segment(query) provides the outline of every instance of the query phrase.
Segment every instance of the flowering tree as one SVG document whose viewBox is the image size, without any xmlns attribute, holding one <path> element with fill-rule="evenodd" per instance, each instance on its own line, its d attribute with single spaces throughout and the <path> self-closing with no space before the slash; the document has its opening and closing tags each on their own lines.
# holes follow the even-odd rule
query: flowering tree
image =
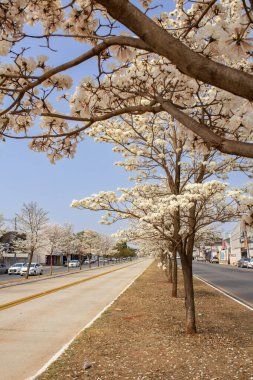
<svg viewBox="0 0 253 380">
<path fill-rule="evenodd" d="M 50 264 L 50 275 L 52 275 L 53 269 L 52 267 L 53 265 L 52 255 L 54 254 L 56 250 L 60 250 L 62 246 L 62 241 L 64 241 L 66 231 L 67 233 L 69 229 L 64 228 L 64 226 L 57 224 L 50 224 L 48 225 L 47 225 L 44 232 L 45 234 L 45 238 L 49 243 Z"/>
<path fill-rule="evenodd" d="M 48 221 L 48 213 L 44 210 L 38 206 L 37 202 L 31 202 L 27 204 L 24 204 L 19 214 L 16 214 L 16 219 L 18 230 L 19 231 L 25 234 L 26 238 L 25 240 L 19 240 L 20 248 L 24 251 L 28 253 L 28 266 L 26 276 L 27 280 L 29 276 L 29 272 L 34 253 L 39 249 L 45 245 L 44 234 L 43 234 L 45 226 Z"/>
<path fill-rule="evenodd" d="M 177 195 L 168 192 L 168 187 L 160 185 L 140 185 L 130 189 L 120 189 L 120 195 L 113 192 L 101 192 L 92 196 L 79 201 L 72 201 L 72 207 L 88 209 L 96 211 L 104 210 L 108 213 L 102 217 L 102 223 L 109 224 L 125 219 L 136 220 L 150 225 L 158 231 L 171 245 L 176 246 L 181 258 L 184 280 L 184 284 L 186 299 L 186 332 L 193 333 L 196 331 L 194 298 L 191 261 L 194 242 L 193 236 L 207 226 L 213 223 L 234 220 L 239 216 L 239 212 L 235 203 L 229 196 L 226 184 L 216 181 L 211 181 L 200 184 L 190 184 L 186 185 L 184 191 Z M 193 207 L 195 216 L 192 220 L 192 213 Z M 175 222 L 180 224 L 179 231 Z"/>
<path fill-rule="evenodd" d="M 31 138 L 30 147 L 35 150 L 46 151 L 53 162 L 63 156 L 72 157 L 75 153 L 77 143 L 83 138 L 83 132 L 95 124 L 124 115 L 165 112 L 196 136 L 196 149 L 203 145 L 207 148 L 213 147 L 225 153 L 253 158 L 251 122 L 253 92 L 252 69 L 252 40 L 250 33 L 252 26 L 252 1 L 244 0 L 223 1 L 207 0 L 201 2 L 177 0 L 174 10 L 166 0 L 140 0 L 138 9 L 132 2 L 123 0 L 73 0 L 68 3 L 58 0 L 46 0 L 42 2 L 31 0 L 11 0 L 0 3 L 1 36 L 0 41 L 0 54 L 8 58 L 0 66 L 0 99 L 2 103 L 0 114 L 1 138 Z M 66 39 L 82 44 L 83 53 L 57 65 L 55 63 L 58 57 L 54 48 L 55 40 L 59 40 L 63 46 Z M 84 77 L 76 87 L 65 72 L 83 64 L 95 58 L 97 63 L 94 67 L 93 78 Z M 43 54 L 31 58 L 27 46 L 36 43 Z M 54 96 L 57 91 L 64 106 L 57 108 Z M 46 49 L 50 57 L 43 55 Z M 162 8 L 155 6 L 162 3 Z"/>
</svg>

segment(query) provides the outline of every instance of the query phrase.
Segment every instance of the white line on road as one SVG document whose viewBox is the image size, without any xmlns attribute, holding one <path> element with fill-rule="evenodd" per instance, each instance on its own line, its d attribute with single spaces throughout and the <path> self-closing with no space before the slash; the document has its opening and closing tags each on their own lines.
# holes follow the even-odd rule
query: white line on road
<svg viewBox="0 0 253 380">
<path fill-rule="evenodd" d="M 252 311 L 253 311 L 253 308 L 248 305 L 243 301 L 238 299 L 237 297 L 232 295 L 226 291 L 214 285 L 203 279 L 197 275 L 194 275 L 194 277 L 208 285 L 224 295 L 240 304 L 245 307 Z"/>
<path fill-rule="evenodd" d="M 108 308 L 112 306 L 112 305 L 129 287 L 136 281 L 138 277 L 140 277 L 153 262 L 153 259 L 148 267 L 147 267 L 130 282 L 118 295 L 115 299 L 111 301 L 108 305 L 104 307 L 104 309 L 100 312 L 87 324 L 67 343 L 56 353 L 53 357 L 38 370 L 36 374 L 26 379 L 27 380 L 34 380 L 40 375 L 47 370 L 47 368 L 61 356 L 64 352 L 71 344 L 83 331 L 91 326 Z"/>
</svg>

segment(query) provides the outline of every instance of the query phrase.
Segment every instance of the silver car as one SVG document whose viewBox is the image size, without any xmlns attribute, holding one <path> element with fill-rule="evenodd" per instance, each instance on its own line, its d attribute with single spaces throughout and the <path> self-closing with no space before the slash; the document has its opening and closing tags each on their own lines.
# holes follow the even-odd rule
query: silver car
<svg viewBox="0 0 253 380">
<path fill-rule="evenodd" d="M 26 264 L 24 263 L 16 263 L 12 265 L 8 270 L 8 274 L 11 275 L 15 275 L 20 274 L 20 272 L 21 268 Z"/>
<path fill-rule="evenodd" d="M 43 269 L 41 264 L 33 263 L 32 262 L 29 271 L 29 275 L 42 275 L 43 273 Z M 21 268 L 20 273 L 21 276 L 26 275 L 28 268 L 28 264 L 26 264 Z"/>
<path fill-rule="evenodd" d="M 247 268 L 249 268 L 253 269 L 253 258 L 251 258 L 250 261 L 247 262 Z"/>
</svg>

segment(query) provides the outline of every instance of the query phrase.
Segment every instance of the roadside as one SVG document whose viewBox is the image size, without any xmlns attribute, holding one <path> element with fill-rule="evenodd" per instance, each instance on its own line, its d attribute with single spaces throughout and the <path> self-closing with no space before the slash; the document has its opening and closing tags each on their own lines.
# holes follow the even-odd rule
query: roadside
<svg viewBox="0 0 253 380">
<path fill-rule="evenodd" d="M 170 379 L 177 380 L 224 380 L 228 379 L 253 380 L 253 341 L 252 312 L 204 284 L 200 281 L 195 279 L 196 300 L 198 332 L 195 336 L 186 336 L 184 332 L 184 302 L 181 272 L 179 276 L 179 297 L 175 299 L 170 298 L 170 286 L 166 281 L 165 275 L 153 264 L 90 328 L 81 333 L 78 337 L 58 360 L 49 367 L 38 379 L 43 380 L 71 379 L 110 380 L 114 379 L 145 380 L 166 380 Z"/>
<path fill-rule="evenodd" d="M 8 279 L 1 281 L 0 282 L 0 289 L 3 288 L 13 286 L 26 284 L 28 283 L 46 280 L 49 278 L 54 278 L 76 274 L 96 269 L 103 269 L 108 267 L 112 267 L 128 263 L 131 261 L 124 261 L 126 262 L 108 263 L 104 265 L 97 266 L 97 264 L 90 267 L 88 266 L 83 266 L 81 270 L 79 269 L 81 268 L 70 268 L 69 270 L 66 268 L 62 267 L 57 270 L 51 274 L 49 273 L 44 273 L 43 275 L 37 276 L 32 276 L 30 275 L 28 279 L 25 278 L 18 275 L 15 275 L 18 277 L 14 279 Z M 50 269 L 50 267 L 43 267 L 46 268 Z"/>
</svg>

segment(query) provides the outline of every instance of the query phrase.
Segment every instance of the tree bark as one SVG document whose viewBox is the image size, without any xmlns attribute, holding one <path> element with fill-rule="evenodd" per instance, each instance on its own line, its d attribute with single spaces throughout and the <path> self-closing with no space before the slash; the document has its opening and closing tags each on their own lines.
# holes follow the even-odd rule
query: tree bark
<svg viewBox="0 0 253 380">
<path fill-rule="evenodd" d="M 50 275 L 52 275 L 53 270 L 52 265 L 53 267 L 53 259 L 52 258 L 53 250 L 51 250 L 50 255 Z"/>
<path fill-rule="evenodd" d="M 28 266 L 26 276 L 25 278 L 28 279 L 29 277 L 29 272 L 32 261 L 34 251 L 31 251 L 29 257 Z"/>
<path fill-rule="evenodd" d="M 196 329 L 195 311 L 194 290 L 193 284 L 192 267 L 192 261 L 191 261 L 187 258 L 185 254 L 183 254 L 181 259 L 184 282 L 185 296 L 186 321 L 186 333 L 189 334 L 195 334 L 197 330 Z"/>
<path fill-rule="evenodd" d="M 253 158 L 253 144 L 224 138 L 215 133 L 206 125 L 195 120 L 182 111 L 174 104 L 170 101 L 166 100 L 159 96 L 156 98 L 160 102 L 164 109 L 166 111 L 173 117 L 187 128 L 200 137 L 210 146 L 218 150 L 223 153 L 236 155 L 251 158 Z"/>
<path fill-rule="evenodd" d="M 172 258 L 168 255 L 167 261 L 168 275 L 168 282 L 171 283 L 172 283 L 172 269 L 173 267 L 172 262 Z"/>
<path fill-rule="evenodd" d="M 176 252 L 173 253 L 172 264 L 172 292 L 171 294 L 173 298 L 177 298 L 177 290 L 178 286 L 177 273 L 177 265 L 176 256 Z"/>
<path fill-rule="evenodd" d="M 124 0 L 95 0 L 105 7 L 110 15 L 124 25 L 135 34 L 153 50 L 153 52 L 167 58 L 173 64 L 184 74 L 196 79 L 252 101 L 253 99 L 253 80 L 252 75 L 239 70 L 234 69 L 214 61 L 200 54 L 193 51 L 181 41 L 174 37 L 166 30 L 162 28 L 140 10 L 128 1 Z"/>
</svg>

